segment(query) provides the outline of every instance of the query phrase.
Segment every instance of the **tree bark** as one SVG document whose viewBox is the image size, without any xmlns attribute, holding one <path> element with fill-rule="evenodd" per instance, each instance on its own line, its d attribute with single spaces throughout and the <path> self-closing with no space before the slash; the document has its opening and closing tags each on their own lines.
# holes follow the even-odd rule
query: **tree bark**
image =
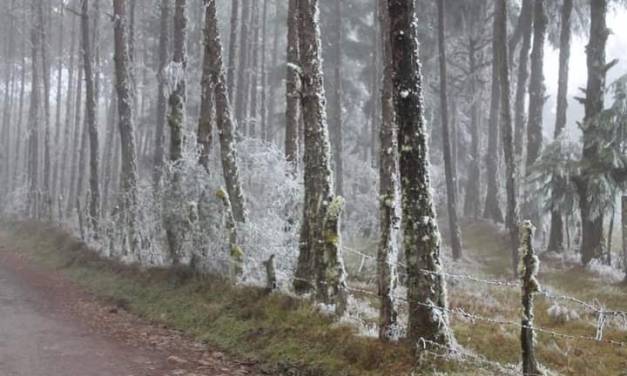
<svg viewBox="0 0 627 376">
<path fill-rule="evenodd" d="M 127 235 L 131 253 L 135 253 L 138 249 L 137 228 L 137 176 L 135 134 L 133 119 L 132 98 L 128 66 L 129 62 L 127 29 L 126 6 L 126 0 L 113 0 L 113 5 L 115 18 L 114 27 L 114 46 L 115 52 L 114 57 L 116 77 L 117 104 L 119 117 L 118 123 L 121 142 L 121 178 L 122 196 L 120 212 L 124 219 L 119 225 Z"/>
<path fill-rule="evenodd" d="M 28 141 L 29 149 L 28 168 L 29 183 L 28 214 L 33 218 L 38 216 L 37 198 L 39 191 L 39 140 L 40 116 L 39 118 L 41 93 L 40 90 L 40 73 L 39 75 L 40 63 L 39 57 L 41 38 L 40 29 L 41 27 L 39 17 L 33 17 L 36 21 L 32 23 L 30 32 L 32 73 L 31 80 L 31 88 L 30 105 L 28 117 L 28 126 L 29 132 Z M 32 16 L 36 15 L 40 4 L 41 0 L 31 0 L 31 6 Z"/>
<path fill-rule="evenodd" d="M 208 40 L 211 36 L 209 33 L 209 25 L 205 24 L 204 35 L 204 52 L 202 68 L 201 88 L 200 111 L 197 134 L 197 139 L 200 149 L 199 163 L 209 172 L 209 158 L 212 139 L 212 123 L 215 110 L 214 105 L 214 90 L 212 77 L 214 68 L 211 64 L 210 55 L 211 51 Z M 205 23 L 209 17 L 205 16 Z M 209 12 L 206 8 L 204 12 Z"/>
<path fill-rule="evenodd" d="M 215 90 L 216 114 L 217 125 L 220 143 L 223 172 L 228 195 L 230 200 L 235 221 L 240 222 L 246 222 L 245 200 L 241 186 L 235 141 L 235 130 L 228 97 L 224 67 L 222 56 L 222 48 L 218 28 L 215 0 L 205 0 L 206 12 L 206 25 L 208 36 L 206 40 L 209 53 L 210 65 L 214 67 L 212 79 Z"/>
<path fill-rule="evenodd" d="M 301 96 L 304 125 L 304 138 L 305 196 L 303 225 L 301 229 L 300 250 L 296 273 L 295 287 L 300 292 L 315 289 L 318 299 L 324 303 L 337 305 L 336 313 L 340 314 L 346 301 L 346 277 L 341 252 L 339 225 L 343 202 L 342 198 L 334 195 L 331 167 L 329 137 L 325 102 L 326 98 L 323 82 L 320 31 L 317 17 L 319 10 L 317 0 L 299 0 L 300 26 L 299 30 L 302 73 L 302 87 Z"/>
<path fill-rule="evenodd" d="M 424 339 L 447 345 L 454 341 L 448 324 L 446 288 L 446 283 L 441 273 L 440 238 L 431 191 L 428 156 L 427 131 L 423 116 L 422 77 L 419 55 L 417 23 L 414 2 L 403 0 L 387 0 L 390 22 L 391 55 L 393 67 L 394 103 L 398 129 L 399 164 L 401 187 L 402 216 L 404 233 L 403 241 L 407 262 L 407 281 L 409 312 L 407 336 L 414 342 Z"/>
<path fill-rule="evenodd" d="M 378 1 L 379 15 L 379 26 L 384 68 L 381 102 L 382 121 L 379 131 L 380 148 L 379 177 L 379 216 L 380 236 L 377 253 L 377 264 L 378 292 L 381 304 L 379 312 L 379 339 L 386 341 L 398 340 L 398 311 L 396 294 L 398 282 L 398 275 L 397 270 L 400 221 L 398 188 L 398 150 L 396 126 L 394 116 L 393 89 L 391 57 L 389 33 L 389 17 L 385 1 Z"/>
<path fill-rule="evenodd" d="M 600 259 L 603 255 L 603 214 L 594 215 L 589 197 L 588 183 L 594 174 L 591 170 L 599 155 L 598 145 L 595 141 L 596 135 L 596 127 L 592 124 L 604 107 L 605 84 L 607 69 L 605 51 L 609 31 L 606 24 L 607 0 L 596 0 L 591 2 L 590 8 L 591 12 L 590 35 L 589 43 L 587 47 L 587 59 L 588 75 L 586 92 L 584 121 L 582 162 L 585 164 L 581 174 L 585 179 L 578 187 L 582 227 L 582 237 L 581 248 L 582 262 L 585 266 L 593 259 Z"/>
<path fill-rule="evenodd" d="M 156 187 L 160 185 L 162 176 L 165 159 L 165 126 L 167 110 L 167 101 L 165 89 L 166 85 L 165 69 L 167 65 L 168 59 L 169 31 L 170 0 L 161 0 L 160 9 L 161 12 L 160 19 L 159 50 L 157 79 L 158 83 L 158 92 L 156 118 L 155 145 L 153 182 Z"/>
<path fill-rule="evenodd" d="M 448 221 L 449 223 L 450 241 L 453 257 L 456 260 L 462 257 L 461 230 L 459 226 L 457 211 L 457 197 L 456 178 L 454 168 L 454 160 L 452 159 L 449 121 L 447 87 L 447 69 L 445 39 L 445 0 L 437 0 L 438 14 L 438 35 L 439 57 L 440 79 L 440 93 L 441 119 L 443 146 L 443 154 L 447 194 Z"/>
<path fill-rule="evenodd" d="M 509 231 L 512 255 L 512 269 L 515 275 L 517 272 L 517 267 L 519 259 L 518 254 L 519 230 L 518 206 L 516 192 L 516 185 L 517 169 L 513 147 L 513 135 L 510 98 L 510 83 L 507 44 L 507 7 L 506 0 L 497 0 L 496 5 L 494 21 L 494 36 L 493 47 L 496 52 L 495 57 L 495 63 L 498 68 L 498 78 L 500 83 L 501 103 L 502 140 L 505 162 L 505 173 L 507 200 L 506 225 Z"/>
<path fill-rule="evenodd" d="M 526 121 L 525 116 L 525 101 L 528 90 L 529 66 L 529 57 L 533 32 L 534 0 L 523 0 L 520 18 L 519 19 L 519 26 L 522 43 L 519 53 L 517 79 L 517 84 L 515 96 L 514 113 L 514 145 L 516 158 L 522 160 L 523 152 L 523 137 L 525 130 Z M 512 48 L 511 53 L 513 58 L 514 51 Z"/>
<path fill-rule="evenodd" d="M 498 53 L 495 41 L 497 37 L 496 30 L 496 20 L 494 23 L 492 52 L 493 56 L 492 67 L 491 99 L 489 115 L 488 147 L 486 158 L 486 166 L 487 174 L 486 178 L 487 184 L 485 206 L 483 216 L 494 221 L 499 223 L 503 221 L 503 215 L 499 205 L 499 199 L 500 195 L 498 183 L 498 173 L 500 157 L 499 148 L 499 128 L 500 88 L 498 66 L 496 62 L 496 56 Z"/>
<path fill-rule="evenodd" d="M 288 23 L 287 46 L 286 96 L 286 123 L 285 146 L 286 160 L 292 164 L 295 172 L 298 163 L 298 131 L 300 115 L 300 70 L 299 33 L 298 29 L 299 21 L 299 13 L 298 4 L 299 0 L 289 0 L 288 7 Z"/>
<path fill-rule="evenodd" d="M 86 111 L 87 129 L 89 133 L 89 139 L 90 161 L 89 166 L 90 172 L 89 176 L 90 196 L 89 210 L 91 227 L 96 235 L 100 216 L 100 197 L 99 174 L 99 142 L 98 129 L 96 115 L 96 104 L 95 95 L 94 76 L 92 64 L 91 45 L 90 41 L 91 37 L 89 29 L 89 1 L 82 1 L 81 16 L 82 44 L 83 62 L 85 73 L 85 89 L 86 96 L 85 103 Z"/>
<path fill-rule="evenodd" d="M 571 25 L 571 18 L 573 7 L 573 0 L 564 0 L 561 14 L 559 68 L 556 120 L 554 134 L 555 140 L 559 137 L 566 126 L 568 101 L 567 97 L 568 89 L 569 67 L 572 28 Z M 558 208 L 554 207 L 551 211 L 551 221 L 548 250 L 560 252 L 564 250 L 564 223 L 562 215 Z M 562 178 L 558 176 L 553 176 L 552 181 L 552 193 L 553 197 L 552 201 L 555 203 L 559 188 L 562 184 Z"/>
<path fill-rule="evenodd" d="M 174 70 L 177 70 L 175 82 L 172 82 L 174 88 L 169 98 L 170 112 L 168 116 L 168 124 L 170 128 L 170 160 L 173 162 L 179 161 L 182 157 L 183 139 L 183 131 L 185 120 L 186 80 L 185 81 L 186 59 L 186 30 L 187 26 L 186 7 L 186 0 L 176 0 L 174 7 L 173 56 L 172 64 Z"/>
<path fill-rule="evenodd" d="M 236 59 L 238 42 L 237 38 L 238 34 L 237 32 L 238 26 L 239 6 L 240 0 L 232 0 L 231 5 L 230 36 L 229 41 L 229 51 L 227 73 L 227 85 L 229 100 L 232 107 L 235 103 L 235 92 L 236 88 L 235 83 L 236 77 L 235 73 L 236 67 Z"/>
<path fill-rule="evenodd" d="M 258 1 L 256 0 L 241 0 L 242 12 L 240 31 L 240 39 L 239 43 L 240 47 L 239 54 L 239 60 L 237 84 L 237 89 L 236 93 L 237 98 L 235 106 L 235 115 L 236 123 L 238 128 L 237 131 L 240 135 L 244 135 L 247 133 L 246 120 L 246 114 L 248 106 L 248 97 L 247 95 L 249 82 L 248 75 L 248 55 L 249 51 L 247 47 L 249 39 L 249 26 L 251 10 L 251 1 Z"/>
<path fill-rule="evenodd" d="M 622 213 L 621 217 L 622 223 L 622 241 L 623 259 L 623 263 L 625 274 L 625 280 L 627 283 L 627 194 L 622 197 Z"/>
<path fill-rule="evenodd" d="M 531 74 L 529 86 L 529 116 L 527 132 L 527 150 L 526 167 L 527 173 L 538 158 L 540 154 L 542 146 L 542 137 L 543 111 L 546 89 L 544 83 L 543 64 L 544 66 L 544 50 L 546 35 L 546 30 L 548 21 L 544 7 L 544 0 L 535 0 L 534 9 L 534 16 L 533 27 L 534 31 L 533 42 L 533 49 L 531 55 Z M 534 217 L 538 217 L 539 208 L 534 208 L 532 212 Z"/>
</svg>

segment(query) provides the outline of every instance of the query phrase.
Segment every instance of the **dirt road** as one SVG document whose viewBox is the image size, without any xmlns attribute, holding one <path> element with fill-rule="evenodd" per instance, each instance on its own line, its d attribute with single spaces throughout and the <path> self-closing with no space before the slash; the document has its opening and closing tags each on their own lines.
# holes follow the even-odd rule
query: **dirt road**
<svg viewBox="0 0 627 376">
<path fill-rule="evenodd" d="M 208 349 L 205 345 L 193 341 L 180 333 L 142 320 L 112 305 L 105 304 L 77 288 L 56 273 L 38 269 L 0 243 L 0 376 L 159 376 L 164 375 L 201 376 L 259 375 L 251 364 L 230 360 L 222 353 Z"/>
</svg>

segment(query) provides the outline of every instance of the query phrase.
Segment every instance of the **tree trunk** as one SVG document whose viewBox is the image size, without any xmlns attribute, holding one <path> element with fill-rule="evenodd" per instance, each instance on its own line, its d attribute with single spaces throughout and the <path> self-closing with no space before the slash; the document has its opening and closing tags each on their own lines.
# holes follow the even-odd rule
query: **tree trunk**
<svg viewBox="0 0 627 376">
<path fill-rule="evenodd" d="M 85 103 L 86 111 L 87 129 L 89 133 L 89 139 L 90 161 L 89 166 L 90 172 L 89 176 L 90 196 L 89 211 L 92 230 L 97 233 L 98 224 L 100 215 L 100 198 L 99 175 L 99 144 L 98 129 L 96 115 L 96 107 L 94 78 L 92 62 L 89 26 L 89 14 L 88 1 L 82 1 L 81 16 L 82 46 L 83 60 L 85 73 L 85 88 L 86 96 Z"/>
<path fill-rule="evenodd" d="M 44 161 L 43 177 L 42 206 L 40 215 L 48 220 L 52 220 L 51 180 L 52 174 L 50 136 L 50 112 L 50 65 L 48 59 L 48 42 L 46 38 L 47 32 L 45 25 L 46 20 L 44 16 L 44 7 L 43 0 L 39 2 L 38 11 L 39 24 L 41 56 L 41 64 L 43 83 L 43 93 L 44 115 L 43 121 L 44 131 L 44 148 L 43 163 Z"/>
<path fill-rule="evenodd" d="M 589 189 L 590 179 L 594 179 L 594 163 L 599 157 L 598 143 L 596 141 L 596 127 L 590 125 L 601 112 L 604 106 L 605 83 L 607 70 L 605 51 L 609 31 L 606 24 L 607 0 L 596 0 L 591 2 L 590 9 L 591 9 L 590 38 L 587 48 L 587 59 L 588 75 L 585 104 L 585 113 L 583 137 L 583 145 L 582 161 L 584 165 L 581 174 L 584 180 L 578 187 L 582 226 L 582 239 L 581 246 L 582 262 L 585 266 L 593 259 L 600 259 L 603 254 L 603 244 L 602 240 L 603 228 L 603 214 L 594 215 L 589 198 Z"/>
<path fill-rule="evenodd" d="M 172 83 L 174 89 L 170 95 L 169 99 L 170 111 L 168 118 L 168 124 L 170 128 L 170 160 L 174 162 L 178 161 L 182 158 L 183 138 L 183 130 L 185 122 L 185 110 L 186 82 L 185 77 L 186 63 L 186 35 L 187 19 L 185 14 L 186 10 L 186 0 L 176 0 L 174 8 L 173 55 L 172 68 L 177 70 L 176 77 L 176 82 Z"/>
<path fill-rule="evenodd" d="M 396 299 L 398 280 L 397 270 L 400 222 L 398 188 L 398 154 L 397 135 L 394 116 L 393 89 L 391 57 L 389 33 L 390 29 L 388 11 L 385 2 L 381 1 L 378 3 L 379 15 L 379 26 L 384 68 L 381 103 L 382 113 L 382 121 L 379 131 L 380 148 L 379 179 L 379 216 L 380 236 L 377 254 L 377 264 L 378 292 L 381 303 L 379 314 L 380 318 L 379 335 L 380 340 L 392 341 L 398 339 L 398 309 Z"/>
<path fill-rule="evenodd" d="M 477 48 L 477 37 L 474 35 L 469 38 L 469 60 L 470 84 L 471 106 L 470 110 L 471 150 L 470 170 L 466 187 L 466 195 L 464 201 L 464 216 L 475 219 L 479 217 L 480 211 L 481 168 L 480 163 L 480 140 L 481 132 L 480 125 L 481 103 L 482 91 L 479 86 L 478 71 L 476 58 Z"/>
<path fill-rule="evenodd" d="M 440 238 L 431 191 L 428 156 L 427 131 L 423 116 L 422 77 L 419 55 L 418 35 L 414 1 L 387 0 L 390 22 L 391 55 L 393 67 L 394 101 L 398 130 L 399 165 L 401 186 L 402 215 L 404 234 L 404 246 L 407 262 L 407 281 L 409 312 L 407 336 L 414 342 L 424 339 L 446 345 L 454 341 L 448 325 L 446 283 L 441 273 Z"/>
<path fill-rule="evenodd" d="M 77 184 L 78 178 L 80 157 L 79 153 L 81 145 L 82 115 L 82 102 L 83 76 L 84 70 L 80 68 L 80 64 L 79 64 L 76 94 L 75 98 L 74 115 L 74 134 L 73 147 L 71 151 L 72 155 L 72 159 L 70 179 L 68 183 L 70 184 L 67 205 L 67 209 L 68 214 L 71 213 L 76 204 L 77 190 Z"/>
<path fill-rule="evenodd" d="M 209 172 L 209 160 L 212 137 L 212 123 L 215 110 L 214 105 L 214 90 L 212 77 L 214 68 L 211 64 L 210 54 L 211 52 L 209 41 L 210 36 L 208 25 L 205 25 L 204 36 L 204 52 L 202 68 L 201 88 L 200 111 L 197 134 L 197 139 L 200 149 L 199 163 Z M 204 20 L 207 22 L 208 17 Z"/>
<path fill-rule="evenodd" d="M 228 97 L 224 67 L 222 56 L 222 48 L 218 28 L 216 9 L 216 0 L 205 0 L 206 12 L 206 24 L 207 36 L 206 41 L 211 65 L 214 73 L 212 77 L 215 90 L 216 114 L 216 120 L 220 142 L 222 165 L 228 195 L 230 200 L 235 221 L 240 222 L 246 222 L 245 198 L 242 191 L 237 158 L 237 151 L 235 147 L 235 131 Z"/>
<path fill-rule="evenodd" d="M 68 175 L 72 169 L 72 163 L 67 163 L 72 161 L 74 151 L 71 140 L 73 133 L 72 125 L 73 113 L 72 113 L 74 101 L 75 74 L 76 36 L 76 17 L 72 17 L 72 22 L 70 48 L 70 58 L 68 75 L 65 114 L 64 120 L 65 126 L 64 144 L 62 160 L 65 163 L 59 163 L 60 169 L 60 193 L 63 198 L 67 199 L 69 194 Z"/>
<path fill-rule="evenodd" d="M 245 135 L 247 131 L 245 122 L 248 105 L 247 95 L 249 82 L 248 77 L 248 55 L 249 51 L 247 47 L 249 39 L 249 26 L 251 10 L 251 1 L 258 1 L 256 0 L 241 0 L 242 10 L 239 47 L 240 45 L 237 85 L 237 98 L 235 106 L 235 117 L 238 129 L 237 132 L 241 135 Z"/>
<path fill-rule="evenodd" d="M 516 158 L 522 160 L 523 152 L 523 137 L 525 130 L 526 121 L 525 116 L 525 102 L 528 88 L 529 68 L 529 57 L 533 30 L 534 0 L 523 0 L 519 23 L 520 35 L 522 40 L 522 44 L 520 49 L 518 62 L 517 83 L 514 108 L 514 145 Z M 511 51 L 511 58 L 514 54 L 514 48 Z"/>
<path fill-rule="evenodd" d="M 494 21 L 494 36 L 493 47 L 496 52 L 495 57 L 495 63 L 498 68 L 498 78 L 500 82 L 501 104 L 502 140 L 505 162 L 505 173 L 507 200 L 506 225 L 509 231 L 511 245 L 513 274 L 517 273 L 517 267 L 519 260 L 518 256 L 519 228 L 518 208 L 516 192 L 516 183 L 517 171 L 513 147 L 513 135 L 510 98 L 510 85 L 507 44 L 507 7 L 506 0 L 497 0 Z"/>
<path fill-rule="evenodd" d="M 323 82 L 320 31 L 317 17 L 319 10 L 317 0 L 299 0 L 300 26 L 299 30 L 302 73 L 302 88 L 301 95 L 304 125 L 304 136 L 305 196 L 303 225 L 301 229 L 300 250 L 295 278 L 307 281 L 316 281 L 308 287 L 296 280 L 294 285 L 300 292 L 315 288 L 319 300 L 328 304 L 337 304 L 337 313 L 341 314 L 342 308 L 345 304 L 346 278 L 341 252 L 339 224 L 343 201 L 340 197 L 334 196 L 330 157 L 330 146 L 325 103 L 326 99 Z"/>
<path fill-rule="evenodd" d="M 335 173 L 335 186 L 337 195 L 343 195 L 343 125 L 343 121 L 342 117 L 343 113 L 342 98 L 343 94 L 342 81 L 342 59 L 343 47 L 342 40 L 343 36 L 342 27 L 342 0 L 335 0 L 335 21 L 336 39 L 334 53 L 336 60 L 334 70 L 334 81 L 333 85 L 334 91 L 331 111 L 333 115 L 332 128 L 333 135 L 332 140 L 333 153 Z"/>
<path fill-rule="evenodd" d="M 456 178 L 453 166 L 455 161 L 452 159 L 449 123 L 448 103 L 447 88 L 447 69 L 445 39 L 445 0 L 437 0 L 438 14 L 438 34 L 439 56 L 440 78 L 440 99 L 442 123 L 443 154 L 447 192 L 447 200 L 450 240 L 453 257 L 456 260 L 462 257 L 462 251 L 461 232 L 458 221 L 457 210 L 457 199 Z"/>
<path fill-rule="evenodd" d="M 64 43 L 65 39 L 64 27 L 65 19 L 65 8 L 61 6 L 60 11 L 58 49 L 59 55 L 57 65 L 57 81 L 56 96 L 55 129 L 55 144 L 57 147 L 55 148 L 53 157 L 54 161 L 52 183 L 52 197 L 54 202 L 60 199 L 60 183 L 59 179 L 61 171 L 62 162 L 61 155 L 65 149 L 64 144 L 65 139 L 62 139 L 61 135 L 64 124 L 62 122 L 61 114 L 62 110 L 63 72 Z M 71 85 L 71 77 L 68 80 L 68 96 Z M 68 124 L 65 125 L 67 129 Z"/>
<path fill-rule="evenodd" d="M 40 29 L 41 27 L 39 17 L 34 17 L 35 21 L 32 24 L 30 32 L 31 48 L 31 62 L 32 66 L 31 87 L 30 105 L 28 117 L 28 145 L 29 155 L 28 159 L 29 183 L 28 214 L 33 218 L 38 215 L 37 198 L 39 190 L 39 127 L 40 119 L 39 115 L 40 109 L 40 100 L 41 94 L 40 89 L 40 76 L 39 72 L 40 66 L 39 56 L 41 39 Z M 36 15 L 38 10 L 41 0 L 31 0 L 31 7 L 32 15 Z"/>
<path fill-rule="evenodd" d="M 122 196 L 120 212 L 124 220 L 118 224 L 126 234 L 130 252 L 134 254 L 138 249 L 137 228 L 137 174 L 135 136 L 133 118 L 131 89 L 129 79 L 129 62 L 127 28 L 126 7 L 126 0 L 113 0 L 114 13 L 115 17 L 114 26 L 114 46 L 115 52 L 114 57 L 116 77 L 117 104 L 119 117 L 118 123 L 121 142 L 121 178 Z"/>
<path fill-rule="evenodd" d="M 562 7 L 561 17 L 559 67 L 558 90 L 557 98 L 556 121 L 554 135 L 555 140 L 559 137 L 566 126 L 568 101 L 567 97 L 568 89 L 569 67 L 571 39 L 571 18 L 573 7 L 573 0 L 564 0 Z M 564 222 L 560 210 L 556 207 L 551 210 L 551 223 L 548 250 L 560 252 L 564 250 Z M 562 183 L 562 178 L 558 176 L 553 176 L 552 181 L 552 187 L 553 203 L 557 200 L 558 190 Z"/>
<path fill-rule="evenodd" d="M 627 281 L 627 194 L 622 197 L 622 212 L 621 216 L 622 226 L 622 239 L 623 261 L 623 265 L 625 273 L 625 281 Z"/>
<path fill-rule="evenodd" d="M 227 85 L 229 100 L 232 107 L 235 103 L 235 92 L 236 88 L 235 83 L 236 77 L 235 73 L 236 67 L 236 60 L 238 41 L 237 35 L 239 10 L 239 4 L 241 0 L 232 0 L 231 5 L 230 35 L 229 42 L 229 51 L 227 73 Z"/>
<path fill-rule="evenodd" d="M 499 205 L 499 199 L 500 195 L 498 181 L 498 173 L 500 157 L 499 148 L 499 119 L 500 97 L 500 88 L 498 66 L 496 62 L 496 56 L 498 52 L 496 49 L 494 41 L 497 37 L 494 30 L 492 40 L 493 38 L 492 55 L 493 53 L 492 70 L 491 99 L 489 117 L 488 148 L 486 157 L 487 183 L 485 206 L 483 216 L 494 221 L 499 223 L 503 221 L 503 215 Z"/>
<path fill-rule="evenodd" d="M 250 111 L 247 116 L 248 130 L 248 136 L 253 138 L 257 136 L 258 98 L 259 63 L 261 58 L 259 45 L 260 29 L 261 31 L 259 20 L 260 14 L 259 5 L 259 1 L 255 1 L 253 6 L 252 21 L 253 37 L 250 43 L 251 48 L 249 49 L 251 58 L 250 61 L 249 71 L 250 83 Z"/>
<path fill-rule="evenodd" d="M 267 63 L 267 36 L 268 12 L 269 0 L 264 0 L 262 16 L 262 34 L 261 57 L 261 124 L 260 128 L 261 130 L 260 139 L 268 141 L 267 108 L 267 99 L 268 79 L 266 61 Z M 278 23 L 278 19 L 274 21 Z"/>
<path fill-rule="evenodd" d="M 544 7 L 544 0 L 535 0 L 534 9 L 534 16 L 533 27 L 534 31 L 533 42 L 533 49 L 531 55 L 531 74 L 529 88 L 529 115 L 527 131 L 527 148 L 526 169 L 525 176 L 529 176 L 530 171 L 533 165 L 540 156 L 543 140 L 542 130 L 543 122 L 543 112 L 545 100 L 545 93 L 544 76 L 543 72 L 546 31 L 548 21 Z M 532 220 L 536 226 L 541 229 L 541 234 L 543 226 L 541 222 L 542 218 L 540 214 L 541 209 L 538 201 L 530 197 L 525 197 L 526 204 L 524 212 L 528 219 Z M 528 185 L 527 181 L 524 185 Z"/>
<path fill-rule="evenodd" d="M 167 109 L 166 89 L 166 82 L 165 71 L 168 61 L 169 29 L 170 5 L 170 0 L 161 0 L 160 9 L 161 13 L 160 18 L 159 50 L 158 71 L 157 75 L 158 85 L 158 92 L 156 118 L 155 145 L 153 182 L 156 187 L 160 185 L 165 159 L 165 125 Z"/>
<path fill-rule="evenodd" d="M 298 131 L 300 115 L 300 73 L 299 30 L 298 32 L 299 19 L 298 0 L 289 0 L 288 9 L 287 58 L 286 87 L 286 125 L 285 146 L 286 160 L 292 164 L 295 172 L 298 163 Z"/>
</svg>

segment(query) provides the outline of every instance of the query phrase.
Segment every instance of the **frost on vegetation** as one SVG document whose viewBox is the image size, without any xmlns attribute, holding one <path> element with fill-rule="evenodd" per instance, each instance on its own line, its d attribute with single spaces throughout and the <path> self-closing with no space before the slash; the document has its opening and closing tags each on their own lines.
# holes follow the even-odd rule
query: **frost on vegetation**
<svg viewBox="0 0 627 376">
<path fill-rule="evenodd" d="M 586 270 L 593 274 L 597 278 L 604 281 L 611 283 L 618 283 L 624 280 L 625 276 L 624 271 L 621 270 L 609 265 L 604 264 L 601 260 L 593 259 L 588 264 L 586 267 Z"/>
<path fill-rule="evenodd" d="M 170 96 L 176 89 L 180 83 L 184 81 L 185 77 L 185 71 L 183 63 L 171 61 L 163 70 L 163 75 L 165 86 L 164 85 L 166 98 Z"/>
<path fill-rule="evenodd" d="M 562 306 L 556 303 L 555 302 L 552 306 L 547 309 L 547 313 L 550 318 L 552 322 L 562 324 L 567 322 L 580 320 L 580 315 L 574 310 L 567 307 Z"/>
</svg>

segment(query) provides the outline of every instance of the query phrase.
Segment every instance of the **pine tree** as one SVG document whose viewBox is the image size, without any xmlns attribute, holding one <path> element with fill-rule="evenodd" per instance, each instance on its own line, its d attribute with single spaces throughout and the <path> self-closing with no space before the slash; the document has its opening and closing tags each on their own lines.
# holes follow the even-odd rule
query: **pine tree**
<svg viewBox="0 0 627 376">
<path fill-rule="evenodd" d="M 298 0 L 289 0 L 288 7 L 287 63 L 286 82 L 286 123 L 285 146 L 286 159 L 293 164 L 294 169 L 298 163 L 298 128 L 300 116 L 300 69 L 299 34 L 298 26 L 299 24 L 299 17 Z"/>
<path fill-rule="evenodd" d="M 566 126 L 568 101 L 567 96 L 568 88 L 570 50 L 572 29 L 571 24 L 571 17 L 573 9 L 573 0 L 564 0 L 561 13 L 559 68 L 556 120 L 554 135 L 554 139 L 558 138 Z M 564 250 L 564 223 L 561 212 L 555 208 L 551 210 L 551 221 L 548 250 L 560 252 Z M 556 197 L 558 188 L 561 184 L 559 180 L 561 178 L 554 175 L 552 185 L 552 193 L 554 198 Z"/>
<path fill-rule="evenodd" d="M 377 254 L 377 264 L 378 292 L 381 303 L 379 313 L 380 317 L 379 338 L 383 340 L 397 340 L 398 312 L 396 293 L 398 282 L 397 268 L 400 221 L 398 189 L 398 155 L 397 134 L 394 114 L 392 70 L 389 32 L 390 26 L 387 5 L 381 0 L 378 4 L 379 16 L 379 26 L 383 59 L 384 64 L 381 103 L 382 122 L 379 128 L 380 153 L 379 170 L 379 214 L 380 236 Z"/>
<path fill-rule="evenodd" d="M 327 123 L 326 104 L 321 62 L 321 47 L 320 32 L 317 16 L 319 9 L 317 0 L 299 0 L 299 43 L 301 55 L 302 81 L 301 97 L 304 123 L 304 153 L 305 187 L 304 215 L 300 240 L 301 244 L 296 274 L 295 288 L 300 292 L 315 289 L 318 299 L 324 303 L 337 304 L 337 310 L 340 314 L 346 302 L 346 277 L 342 258 L 339 226 L 343 202 L 342 198 L 334 195 L 331 169 L 329 136 Z"/>
<path fill-rule="evenodd" d="M 403 241 L 407 263 L 407 283 L 409 307 L 409 324 L 407 335 L 412 341 L 417 342 L 422 338 L 447 345 L 454 339 L 448 325 L 446 283 L 441 273 L 442 265 L 440 255 L 440 237 L 432 195 L 428 159 L 427 130 L 423 116 L 422 77 L 419 55 L 418 33 L 414 2 L 403 0 L 388 0 L 392 64 L 393 68 L 393 88 L 396 119 L 398 126 L 399 167 L 400 173 L 403 229 Z"/>
<path fill-rule="evenodd" d="M 459 259 L 462 255 L 461 232 L 458 221 L 457 210 L 457 194 L 456 173 L 454 170 L 454 161 L 452 158 L 449 122 L 447 86 L 447 68 L 445 38 L 445 0 L 437 0 L 438 12 L 438 36 L 439 56 L 440 78 L 440 99 L 442 127 L 443 152 L 447 193 L 447 199 L 450 239 L 453 256 L 454 259 Z"/>
</svg>

